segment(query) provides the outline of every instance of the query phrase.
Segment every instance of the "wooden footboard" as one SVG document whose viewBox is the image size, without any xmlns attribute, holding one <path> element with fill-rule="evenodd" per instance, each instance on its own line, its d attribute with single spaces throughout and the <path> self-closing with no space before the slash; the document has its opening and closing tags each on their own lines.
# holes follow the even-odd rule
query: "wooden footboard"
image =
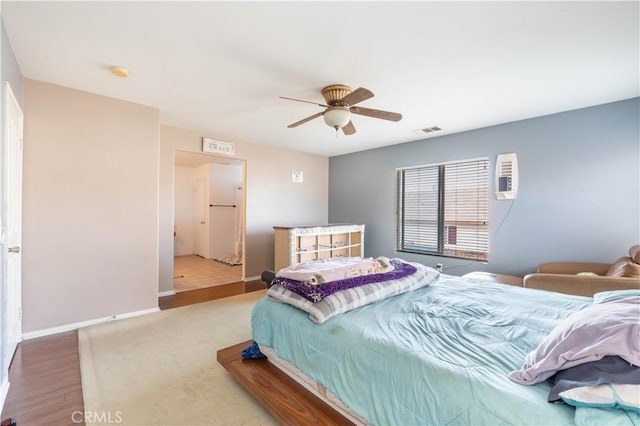
<svg viewBox="0 0 640 426">
<path fill-rule="evenodd" d="M 241 358 L 241 351 L 250 345 L 251 340 L 217 351 L 217 360 L 245 390 L 246 390 L 282 424 L 293 425 L 307 424 L 324 425 L 353 425 L 353 423 L 284 373 L 264 359 L 254 359 L 246 360 Z"/>
</svg>

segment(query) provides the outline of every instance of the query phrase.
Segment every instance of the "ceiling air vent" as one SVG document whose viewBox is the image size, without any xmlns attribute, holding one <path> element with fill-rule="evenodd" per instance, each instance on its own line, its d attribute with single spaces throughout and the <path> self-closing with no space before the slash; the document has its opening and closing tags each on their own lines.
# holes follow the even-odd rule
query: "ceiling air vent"
<svg viewBox="0 0 640 426">
<path fill-rule="evenodd" d="M 419 134 L 428 133 L 426 134 L 442 130 L 440 127 L 436 126 L 434 126 L 430 127 L 421 129 L 414 130 L 414 133 Z"/>
</svg>

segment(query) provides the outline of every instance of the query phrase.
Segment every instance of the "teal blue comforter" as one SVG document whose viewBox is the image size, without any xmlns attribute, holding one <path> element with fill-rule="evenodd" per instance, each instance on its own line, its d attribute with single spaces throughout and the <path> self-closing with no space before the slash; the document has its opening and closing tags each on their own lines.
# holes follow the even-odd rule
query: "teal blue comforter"
<svg viewBox="0 0 640 426">
<path fill-rule="evenodd" d="M 482 425 L 574 425 L 576 410 L 572 407 L 546 402 L 550 386 L 546 383 L 530 386 L 517 385 L 508 378 L 509 372 L 520 368 L 525 357 L 560 320 L 592 303 L 592 299 L 441 275 L 437 281 L 429 286 L 362 307 L 335 317 L 322 324 L 312 323 L 304 311 L 263 297 L 255 306 L 252 315 L 253 338 L 258 344 L 272 347 L 280 357 L 291 362 L 307 375 L 327 388 L 356 413 L 373 425 L 447 425 L 451 424 Z"/>
</svg>

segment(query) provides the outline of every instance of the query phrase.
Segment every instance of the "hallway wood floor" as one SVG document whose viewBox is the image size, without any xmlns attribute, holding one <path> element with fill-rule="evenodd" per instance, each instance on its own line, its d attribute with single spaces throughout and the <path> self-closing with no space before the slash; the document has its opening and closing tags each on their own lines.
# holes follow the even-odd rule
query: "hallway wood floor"
<svg viewBox="0 0 640 426">
<path fill-rule="evenodd" d="M 78 349 L 77 330 L 26 340 L 19 344 L 9 371 L 10 389 L 0 419 L 11 418 L 15 419 L 18 426 L 69 425 L 82 425 L 84 408 Z M 182 292 L 172 296 L 158 298 L 159 308 L 163 310 L 227 297 L 266 288 L 266 284 L 259 280 L 246 283 L 240 282 L 197 290 Z"/>
</svg>

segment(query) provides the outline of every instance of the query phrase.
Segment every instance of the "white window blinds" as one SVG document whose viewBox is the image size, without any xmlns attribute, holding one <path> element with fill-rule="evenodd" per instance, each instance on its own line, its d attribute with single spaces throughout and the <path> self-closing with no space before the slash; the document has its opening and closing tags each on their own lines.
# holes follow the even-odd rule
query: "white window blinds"
<svg viewBox="0 0 640 426">
<path fill-rule="evenodd" d="M 397 251 L 404 252 L 438 255 L 488 261 L 488 158 L 435 165 L 428 165 L 397 170 Z"/>
</svg>

